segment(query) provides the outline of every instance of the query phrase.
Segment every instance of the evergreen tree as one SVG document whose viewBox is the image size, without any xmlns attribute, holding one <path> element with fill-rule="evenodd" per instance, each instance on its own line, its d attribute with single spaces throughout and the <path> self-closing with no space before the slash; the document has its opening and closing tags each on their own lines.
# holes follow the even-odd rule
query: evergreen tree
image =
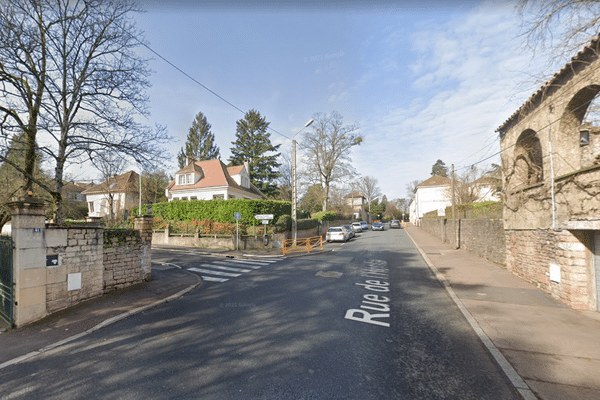
<svg viewBox="0 0 600 400">
<path fill-rule="evenodd" d="M 431 175 L 439 175 L 443 177 L 448 177 L 448 169 L 445 164 L 442 160 L 438 159 L 434 165 L 432 167 Z"/>
<path fill-rule="evenodd" d="M 210 160 L 220 158 L 220 152 L 219 148 L 215 143 L 215 139 L 214 134 L 210 131 L 211 127 L 203 113 L 199 112 L 196 116 L 189 131 L 185 145 L 185 149 L 181 148 L 178 158 L 179 169 L 184 168 L 187 162 L 187 157 L 191 157 L 196 161 Z"/>
<path fill-rule="evenodd" d="M 279 176 L 277 169 L 280 165 L 277 160 L 281 153 L 276 153 L 280 145 L 275 146 L 271 143 L 270 136 L 267 130 L 270 123 L 255 110 L 251 110 L 246 113 L 243 119 L 238 120 L 236 124 L 236 141 L 232 142 L 231 155 L 229 159 L 229 165 L 242 165 L 244 161 L 248 161 L 250 166 L 250 177 L 252 184 L 261 190 L 265 195 L 270 196 L 276 192 L 277 187 L 275 181 Z"/>
</svg>

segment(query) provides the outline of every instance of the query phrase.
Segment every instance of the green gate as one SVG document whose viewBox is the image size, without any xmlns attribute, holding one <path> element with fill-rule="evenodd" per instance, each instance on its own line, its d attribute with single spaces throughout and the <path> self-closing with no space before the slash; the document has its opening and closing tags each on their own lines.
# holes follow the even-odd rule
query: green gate
<svg viewBox="0 0 600 400">
<path fill-rule="evenodd" d="M 14 286 L 13 277 L 13 245 L 11 237 L 0 237 L 0 318 L 5 319 L 12 327 L 13 321 L 13 290 Z"/>
</svg>

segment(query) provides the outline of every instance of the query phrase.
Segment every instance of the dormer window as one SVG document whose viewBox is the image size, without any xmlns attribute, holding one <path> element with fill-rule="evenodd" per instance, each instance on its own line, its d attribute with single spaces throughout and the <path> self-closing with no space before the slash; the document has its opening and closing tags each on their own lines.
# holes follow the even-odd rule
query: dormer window
<svg viewBox="0 0 600 400">
<path fill-rule="evenodd" d="M 182 174 L 178 175 L 178 185 L 194 184 L 193 183 L 193 174 Z"/>
</svg>

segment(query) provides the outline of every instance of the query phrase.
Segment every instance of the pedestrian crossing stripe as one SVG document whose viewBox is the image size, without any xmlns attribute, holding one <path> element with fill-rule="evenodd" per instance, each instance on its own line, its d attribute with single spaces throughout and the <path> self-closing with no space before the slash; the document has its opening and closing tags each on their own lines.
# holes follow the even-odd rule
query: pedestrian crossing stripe
<svg viewBox="0 0 600 400">
<path fill-rule="evenodd" d="M 277 262 L 277 260 L 246 260 L 232 259 L 228 259 L 227 261 L 245 264 L 250 264 L 266 266 L 272 263 Z"/>
<path fill-rule="evenodd" d="M 261 265 L 243 264 L 240 264 L 228 261 L 215 261 L 211 264 L 216 264 L 228 266 L 238 267 L 243 266 L 247 268 L 258 269 L 259 269 L 263 266 Z"/>
<path fill-rule="evenodd" d="M 194 268 L 189 268 L 188 270 L 201 273 L 201 274 L 205 274 L 221 276 L 236 277 L 240 276 L 242 274 L 236 273 L 232 273 L 217 271 L 215 271 L 203 269 L 192 267 Z"/>
<path fill-rule="evenodd" d="M 245 269 L 229 267 L 211 264 L 201 264 L 202 267 L 216 268 L 216 269 L 233 272 L 243 272 L 241 273 L 251 272 L 251 270 L 249 269 Z"/>
<path fill-rule="evenodd" d="M 228 278 L 222 278 L 207 276 L 202 276 L 202 279 L 206 281 L 217 282 L 225 282 L 229 280 Z"/>
</svg>

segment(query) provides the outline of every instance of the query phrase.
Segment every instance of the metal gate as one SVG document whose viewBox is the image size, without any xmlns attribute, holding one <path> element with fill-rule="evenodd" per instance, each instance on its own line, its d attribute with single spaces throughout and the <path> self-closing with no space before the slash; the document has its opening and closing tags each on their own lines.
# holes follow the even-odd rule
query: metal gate
<svg viewBox="0 0 600 400">
<path fill-rule="evenodd" d="M 14 286 L 13 277 L 13 245 L 11 237 L 0 237 L 0 317 L 7 321 L 12 327 L 13 321 L 13 290 Z"/>
</svg>

